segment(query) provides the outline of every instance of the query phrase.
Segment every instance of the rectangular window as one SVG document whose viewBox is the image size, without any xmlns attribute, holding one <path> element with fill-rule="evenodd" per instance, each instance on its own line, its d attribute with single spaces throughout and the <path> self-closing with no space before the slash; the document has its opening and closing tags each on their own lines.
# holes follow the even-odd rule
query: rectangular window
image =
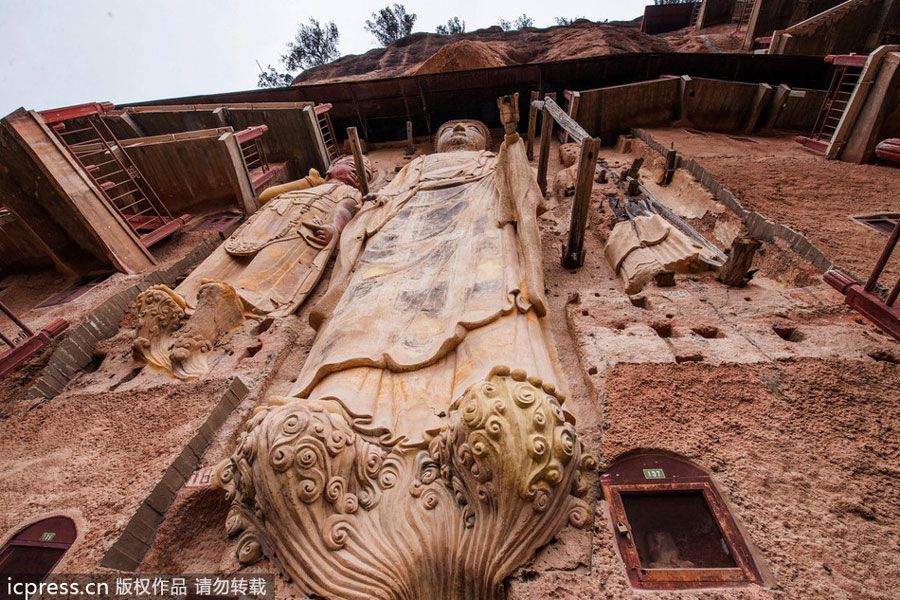
<svg viewBox="0 0 900 600">
<path fill-rule="evenodd" d="M 736 568 L 736 564 L 718 526 L 708 508 L 700 490 L 681 493 L 653 494 L 622 494 L 622 500 L 641 564 L 646 569 L 705 568 Z"/>
<path fill-rule="evenodd" d="M 752 556 L 724 502 L 707 474 L 696 466 L 671 456 L 657 455 L 636 455 L 614 464 L 601 478 L 601 486 L 608 505 L 618 548 L 624 562 L 629 580 L 634 588 L 652 590 L 670 590 L 736 586 L 749 583 L 764 583 Z"/>
</svg>

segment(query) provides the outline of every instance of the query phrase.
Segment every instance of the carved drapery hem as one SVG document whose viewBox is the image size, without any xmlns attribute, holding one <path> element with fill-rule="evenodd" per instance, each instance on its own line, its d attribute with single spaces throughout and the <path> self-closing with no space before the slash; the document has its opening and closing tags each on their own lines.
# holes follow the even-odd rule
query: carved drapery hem
<svg viewBox="0 0 900 600">
<path fill-rule="evenodd" d="M 265 555 L 307 593 L 342 599 L 378 597 L 387 600 L 438 598 L 492 599 L 501 596 L 502 580 L 569 523 L 583 528 L 591 521 L 590 507 L 580 498 L 586 490 L 581 471 L 593 462 L 582 455 L 580 442 L 561 407 L 562 399 L 552 385 L 505 367 L 495 367 L 487 378 L 470 386 L 451 408 L 444 427 L 426 449 L 387 447 L 354 430 L 340 405 L 286 397 L 254 412 L 233 456 L 219 466 L 217 480 L 231 506 L 225 530 L 231 535 L 239 533 L 238 558 L 249 563 Z"/>
</svg>

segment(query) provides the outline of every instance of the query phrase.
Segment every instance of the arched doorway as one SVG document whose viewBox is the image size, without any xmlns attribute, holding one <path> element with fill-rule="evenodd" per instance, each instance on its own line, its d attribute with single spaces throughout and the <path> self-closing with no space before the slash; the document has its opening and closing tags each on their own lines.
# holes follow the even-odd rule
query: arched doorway
<svg viewBox="0 0 900 600">
<path fill-rule="evenodd" d="M 27 527 L 18 533 L 6 543 L 0 551 L 0 574 L 3 578 L 10 577 L 16 582 L 37 583 L 43 580 L 52 571 L 75 540 L 77 535 L 74 522 L 70 518 L 60 516 L 42 520 Z"/>
</svg>

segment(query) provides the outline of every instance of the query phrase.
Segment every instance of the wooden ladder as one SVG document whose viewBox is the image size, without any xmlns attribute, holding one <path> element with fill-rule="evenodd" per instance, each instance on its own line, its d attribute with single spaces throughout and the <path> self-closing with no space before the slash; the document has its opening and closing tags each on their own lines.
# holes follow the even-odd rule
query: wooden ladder
<svg viewBox="0 0 900 600">
<path fill-rule="evenodd" d="M 58 138 L 76 161 L 83 169 L 111 206 L 119 213 L 145 246 L 149 247 L 181 227 L 184 223 L 174 218 L 124 150 L 98 112 L 90 114 L 80 114 L 71 118 L 48 122 Z"/>
<path fill-rule="evenodd" d="M 698 1 L 693 3 L 692 11 L 689 23 L 689 28 L 695 30 L 698 22 L 700 10 L 703 2 Z"/>
<path fill-rule="evenodd" d="M 809 138 L 826 142 L 830 142 L 844 113 L 862 72 L 862 66 L 838 65 L 835 70 L 826 98 L 821 108 L 815 126 Z"/>
<path fill-rule="evenodd" d="M 743 5 L 739 8 L 740 13 L 736 21 L 735 33 L 736 33 L 742 30 L 746 30 L 749 24 L 752 13 L 756 3 L 756 0 L 745 0 L 739 4 Z"/>
<path fill-rule="evenodd" d="M 338 148 L 334 137 L 332 125 L 329 112 L 332 107 L 331 103 L 316 105 L 314 109 L 316 114 L 319 126 L 329 157 L 331 161 L 335 160 L 339 155 Z"/>
</svg>

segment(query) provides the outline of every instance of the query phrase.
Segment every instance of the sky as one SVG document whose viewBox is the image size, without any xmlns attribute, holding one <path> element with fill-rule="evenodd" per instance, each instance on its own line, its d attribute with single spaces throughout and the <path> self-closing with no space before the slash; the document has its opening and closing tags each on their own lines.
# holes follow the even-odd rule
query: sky
<svg viewBox="0 0 900 600">
<path fill-rule="evenodd" d="M 296 34 L 297 26 L 312 17 L 321 22 L 334 21 L 340 33 L 340 55 L 361 54 L 378 45 L 364 27 L 366 19 L 390 1 L 312 0 L 182 0 L 0 0 L 0 117 L 20 107 L 39 110 L 89 102 L 108 101 L 118 103 L 252 89 L 256 88 L 259 66 L 276 65 L 287 44 Z M 493 25 L 501 18 L 512 21 L 523 12 L 533 19 L 536 27 L 553 26 L 555 17 L 585 17 L 592 20 L 629 20 L 641 15 L 651 0 L 609 0 L 527 3 L 496 0 L 447 1 L 409 0 L 402 2 L 408 11 L 417 15 L 414 31 L 432 31 L 455 15 L 465 22 L 467 32 Z"/>
</svg>

